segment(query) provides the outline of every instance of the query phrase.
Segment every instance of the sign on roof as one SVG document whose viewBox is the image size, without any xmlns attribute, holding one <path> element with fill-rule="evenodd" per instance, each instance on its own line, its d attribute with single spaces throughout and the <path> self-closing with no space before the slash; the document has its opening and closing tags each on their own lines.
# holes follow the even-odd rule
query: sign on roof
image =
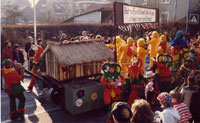
<svg viewBox="0 0 200 123">
<path fill-rule="evenodd" d="M 158 9 L 154 9 L 141 7 L 138 7 L 126 4 L 118 2 L 115 2 L 114 5 L 114 13 L 115 21 L 115 25 L 121 26 L 122 25 L 135 24 L 152 23 L 158 23 L 159 17 Z"/>
<path fill-rule="evenodd" d="M 189 15 L 190 19 L 189 23 L 192 24 L 198 24 L 199 22 L 199 14 L 190 14 L 190 17 Z"/>
<path fill-rule="evenodd" d="M 156 10 L 154 9 L 150 9 L 146 8 L 136 7 L 128 5 L 123 5 L 123 20 L 124 24 L 140 23 L 148 23 L 146 22 L 150 23 L 149 22 L 155 23 L 156 21 Z"/>
</svg>

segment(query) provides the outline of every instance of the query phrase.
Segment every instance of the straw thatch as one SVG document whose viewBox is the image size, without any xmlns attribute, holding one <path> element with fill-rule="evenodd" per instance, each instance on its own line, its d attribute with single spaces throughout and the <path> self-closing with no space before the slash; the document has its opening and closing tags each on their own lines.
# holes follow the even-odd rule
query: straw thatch
<svg viewBox="0 0 200 123">
<path fill-rule="evenodd" d="M 49 50 L 47 51 L 51 51 L 55 57 L 58 64 L 69 65 L 79 64 L 92 62 L 95 61 L 99 61 L 103 60 L 112 59 L 114 56 L 112 51 L 101 41 L 85 41 L 71 42 L 65 41 L 62 43 L 49 43 Z"/>
</svg>

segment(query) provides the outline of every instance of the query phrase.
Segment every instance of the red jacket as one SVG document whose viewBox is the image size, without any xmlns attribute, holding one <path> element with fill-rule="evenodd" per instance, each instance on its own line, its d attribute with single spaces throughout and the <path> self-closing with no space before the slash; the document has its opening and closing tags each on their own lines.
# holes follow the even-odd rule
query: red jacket
<svg viewBox="0 0 200 123">
<path fill-rule="evenodd" d="M 9 90 L 11 90 L 11 86 L 12 84 L 16 84 L 20 82 L 20 80 L 24 79 L 23 78 L 23 75 L 20 75 L 17 71 L 12 68 L 7 68 L 9 69 L 5 68 L 6 69 L 2 68 L 2 70 L 1 68 L 2 74 L 5 80 L 5 88 Z"/>
<path fill-rule="evenodd" d="M 11 48 L 7 48 L 7 47 L 3 49 L 2 52 L 2 61 L 6 59 L 11 59 L 13 61 L 14 60 L 13 56 L 13 52 Z"/>
</svg>

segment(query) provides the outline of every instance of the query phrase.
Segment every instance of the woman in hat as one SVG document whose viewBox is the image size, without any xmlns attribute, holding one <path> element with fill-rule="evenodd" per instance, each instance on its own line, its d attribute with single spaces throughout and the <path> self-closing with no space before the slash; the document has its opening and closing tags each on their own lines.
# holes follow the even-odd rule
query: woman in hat
<svg viewBox="0 0 200 123">
<path fill-rule="evenodd" d="M 151 72 L 153 71 L 149 71 L 145 73 L 144 78 L 148 79 L 148 83 L 145 87 L 145 99 L 149 102 L 152 109 L 153 111 L 159 104 L 159 103 L 156 98 L 160 93 L 160 91 L 158 87 L 158 80 L 156 78 L 155 73 Z"/>
<path fill-rule="evenodd" d="M 144 83 L 146 83 L 149 81 L 143 77 L 143 71 L 141 67 L 142 67 L 142 60 L 137 58 L 138 57 L 134 57 L 131 59 L 131 63 L 128 69 L 128 78 L 126 79 L 126 83 L 130 83 L 131 90 L 128 101 L 128 104 L 131 106 L 134 100 L 140 98 L 144 97 Z"/>
<path fill-rule="evenodd" d="M 24 86 L 21 86 L 20 81 L 23 80 L 23 72 L 14 70 L 13 67 L 13 63 L 11 59 L 5 59 L 2 63 L 5 68 L 3 68 L 1 69 L 3 77 L 4 77 L 5 81 L 5 85 L 6 91 L 9 97 L 10 101 L 10 116 L 11 120 L 14 120 L 20 118 L 24 118 L 24 114 L 25 108 L 24 110 L 25 104 L 25 97 L 23 93 L 26 90 L 22 87 Z M 16 107 L 16 98 L 19 99 L 18 110 Z M 21 70 L 24 70 L 23 66 L 21 64 L 22 68 Z"/>
<path fill-rule="evenodd" d="M 170 93 L 165 92 L 161 92 L 163 93 L 159 94 L 157 98 L 161 105 L 161 107 L 164 109 L 161 113 L 160 111 L 156 111 L 156 113 L 154 113 L 160 117 L 159 122 L 166 123 L 177 123 L 177 120 L 180 120 L 180 116 L 178 112 L 173 106 L 171 98 L 172 97 L 168 94 Z"/>
</svg>

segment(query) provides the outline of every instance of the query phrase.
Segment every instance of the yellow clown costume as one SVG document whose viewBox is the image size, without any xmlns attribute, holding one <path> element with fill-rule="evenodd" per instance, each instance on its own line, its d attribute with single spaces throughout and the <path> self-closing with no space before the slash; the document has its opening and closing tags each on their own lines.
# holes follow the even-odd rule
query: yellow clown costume
<svg viewBox="0 0 200 123">
<path fill-rule="evenodd" d="M 148 55 L 149 51 L 149 49 L 145 49 L 144 46 L 145 46 L 145 42 L 143 38 L 139 38 L 141 39 L 138 39 L 137 44 L 138 48 L 137 46 L 137 57 L 142 60 L 142 64 L 143 63 L 141 68 L 144 72 L 145 69 L 146 57 Z"/>
<path fill-rule="evenodd" d="M 170 50 L 171 52 L 170 47 L 167 41 L 166 40 L 166 36 L 165 35 L 161 35 L 160 38 L 160 40 L 157 46 L 156 45 L 157 56 L 159 56 L 161 54 L 170 54 Z"/>
<path fill-rule="evenodd" d="M 135 46 L 133 45 L 134 41 L 133 38 L 129 37 L 127 40 L 127 44 L 125 46 L 121 46 L 119 50 L 120 53 L 122 53 L 119 61 L 120 65 L 122 68 L 122 72 L 121 72 L 123 77 L 125 77 L 126 74 L 128 70 L 128 65 L 130 64 L 131 60 L 135 54 L 136 56 L 137 54 L 137 50 Z"/>
<path fill-rule="evenodd" d="M 151 45 L 150 46 L 150 67 L 154 66 L 153 65 L 153 61 L 152 58 L 156 57 L 157 52 L 156 51 L 156 46 L 158 45 L 159 41 L 159 35 L 157 31 L 153 31 L 152 36 L 153 38 L 151 40 L 147 40 L 147 44 Z"/>
<path fill-rule="evenodd" d="M 121 56 L 122 52 L 119 51 L 120 47 L 125 45 L 126 43 L 123 39 L 122 40 L 120 36 L 116 36 L 116 43 L 117 57 L 117 63 L 119 63 L 119 60 Z M 115 45 L 113 44 L 109 44 L 106 46 L 112 49 L 116 48 L 115 47 Z"/>
</svg>

